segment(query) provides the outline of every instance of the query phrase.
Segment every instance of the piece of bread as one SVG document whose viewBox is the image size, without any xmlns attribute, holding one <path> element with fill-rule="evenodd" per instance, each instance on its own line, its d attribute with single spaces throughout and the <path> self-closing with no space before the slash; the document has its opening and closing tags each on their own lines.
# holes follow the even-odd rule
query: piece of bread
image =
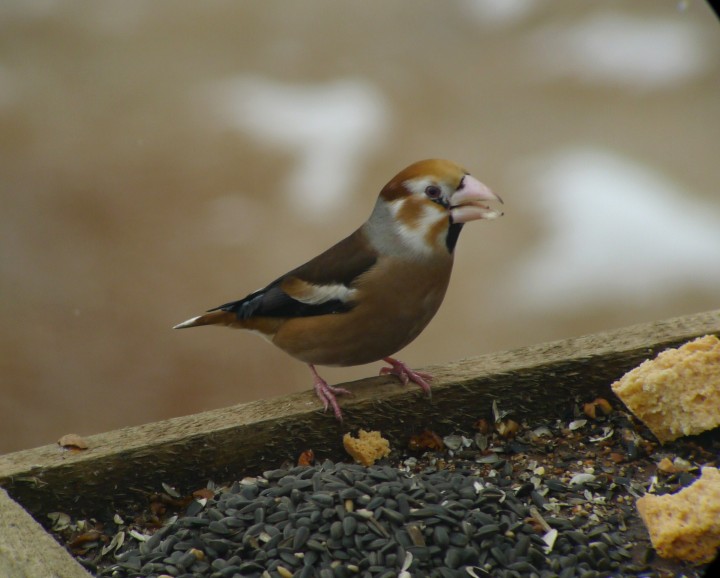
<svg viewBox="0 0 720 578">
<path fill-rule="evenodd" d="M 357 462 L 365 466 L 369 466 L 375 463 L 379 459 L 390 454 L 390 445 L 388 440 L 383 438 L 379 431 L 367 431 L 360 429 L 358 433 L 358 438 L 354 438 L 348 433 L 344 434 L 343 441 L 344 448 Z"/>
<path fill-rule="evenodd" d="M 669 349 L 660 353 L 655 359 L 646 361 L 612 384 L 613 391 L 625 404 L 653 433 L 663 443 L 687 435 L 694 435 L 720 426 L 720 341 L 715 335 L 707 335 L 689 342 L 676 349 Z"/>
<path fill-rule="evenodd" d="M 691 485 L 674 494 L 660 496 L 648 494 L 638 499 L 636 504 L 639 512 L 648 530 L 653 546 L 661 557 L 701 563 L 708 563 L 714 558 L 720 545 L 720 470 L 712 467 L 704 467 L 700 478 Z"/>
</svg>

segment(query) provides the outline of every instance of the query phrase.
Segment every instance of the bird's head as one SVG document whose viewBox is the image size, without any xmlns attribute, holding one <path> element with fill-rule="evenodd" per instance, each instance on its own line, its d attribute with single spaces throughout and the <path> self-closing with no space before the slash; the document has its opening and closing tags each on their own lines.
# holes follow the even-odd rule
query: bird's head
<svg viewBox="0 0 720 578">
<path fill-rule="evenodd" d="M 482 219 L 495 219 L 503 213 L 492 209 L 487 202 L 503 202 L 491 190 L 454 162 L 438 159 L 418 161 L 402 170 L 382 189 L 374 210 L 367 224 L 367 230 L 372 243 L 383 252 L 399 254 L 418 258 L 440 254 L 452 254 L 460 231 L 465 222 Z"/>
</svg>

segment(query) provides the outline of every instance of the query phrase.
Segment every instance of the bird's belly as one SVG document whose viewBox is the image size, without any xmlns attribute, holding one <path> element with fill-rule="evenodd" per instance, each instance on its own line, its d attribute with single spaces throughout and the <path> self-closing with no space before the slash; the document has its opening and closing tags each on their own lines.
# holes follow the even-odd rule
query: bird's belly
<svg viewBox="0 0 720 578">
<path fill-rule="evenodd" d="M 437 311 L 443 299 L 447 284 L 441 283 L 431 287 L 413 287 L 410 292 L 422 292 L 418 295 L 408 296 L 391 305 L 383 301 L 365 301 L 349 312 L 320 316 L 291 319 L 285 322 L 273 338 L 273 343 L 291 355 L 307 363 L 335 366 L 346 366 L 370 363 L 394 354 L 415 339 L 427 325 Z"/>
</svg>

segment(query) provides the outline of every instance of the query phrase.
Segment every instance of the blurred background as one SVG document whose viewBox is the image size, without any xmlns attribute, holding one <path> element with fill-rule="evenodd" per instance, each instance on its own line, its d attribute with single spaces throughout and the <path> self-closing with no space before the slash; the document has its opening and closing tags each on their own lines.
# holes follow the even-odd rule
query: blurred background
<svg viewBox="0 0 720 578">
<path fill-rule="evenodd" d="M 247 2 L 4 0 L 0 14 L 0 453 L 54 442 L 65 433 L 89 434 L 311 388 L 308 368 L 251 334 L 215 328 L 172 331 L 171 326 L 221 303 L 243 297 L 347 235 L 365 220 L 382 185 L 405 165 L 426 157 L 446 157 L 462 164 L 505 199 L 505 217 L 466 226 L 458 245 L 455 272 L 444 306 L 424 334 L 399 355 L 416 367 L 720 307 L 720 29 L 710 7 L 701 1 L 643 0 L 483 0 L 364 2 L 325 0 Z M 322 371 L 331 383 L 377 374 L 380 364 Z"/>
</svg>

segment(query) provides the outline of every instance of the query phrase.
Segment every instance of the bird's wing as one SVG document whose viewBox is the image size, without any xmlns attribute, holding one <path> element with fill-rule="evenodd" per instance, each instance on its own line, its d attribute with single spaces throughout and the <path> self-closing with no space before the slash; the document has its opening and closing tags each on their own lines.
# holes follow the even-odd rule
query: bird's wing
<svg viewBox="0 0 720 578">
<path fill-rule="evenodd" d="M 280 277 L 264 288 L 257 291 L 240 300 L 226 303 L 208 311 L 234 312 L 238 319 L 248 319 L 254 317 L 278 317 L 285 318 L 314 316 L 348 311 L 354 307 L 357 294 L 355 283 L 358 278 L 369 270 L 376 263 L 378 256 L 366 241 L 363 230 L 359 229 L 351 235 L 305 264 Z"/>
</svg>

